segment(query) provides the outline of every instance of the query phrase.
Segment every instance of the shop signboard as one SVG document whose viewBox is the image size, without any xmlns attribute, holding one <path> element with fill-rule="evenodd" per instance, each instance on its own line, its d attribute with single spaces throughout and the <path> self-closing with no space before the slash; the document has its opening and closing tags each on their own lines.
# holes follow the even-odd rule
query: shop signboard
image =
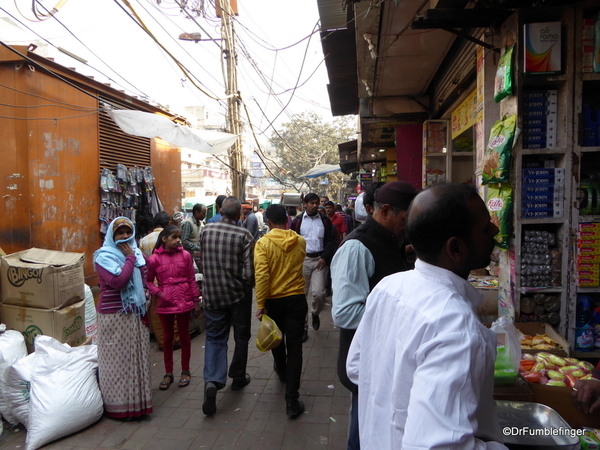
<svg viewBox="0 0 600 450">
<path fill-rule="evenodd" d="M 453 140 L 469 128 L 473 126 L 478 119 L 478 105 L 477 92 L 475 89 L 456 109 L 452 111 L 451 118 L 451 136 Z"/>
<path fill-rule="evenodd" d="M 542 23 L 530 23 L 524 24 L 524 38 L 525 42 L 524 49 L 524 72 L 527 74 L 549 74 L 561 72 L 561 22 L 544 22 Z"/>
<path fill-rule="evenodd" d="M 360 186 L 361 185 L 362 186 L 362 190 L 366 190 L 372 183 L 373 176 L 372 173 L 368 172 L 369 173 L 359 173 Z"/>
</svg>

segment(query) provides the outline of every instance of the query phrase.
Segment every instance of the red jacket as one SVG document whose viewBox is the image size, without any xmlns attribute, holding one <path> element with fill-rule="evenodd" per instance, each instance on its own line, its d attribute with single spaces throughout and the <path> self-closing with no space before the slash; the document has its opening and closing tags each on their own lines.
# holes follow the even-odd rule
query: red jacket
<svg viewBox="0 0 600 450">
<path fill-rule="evenodd" d="M 173 314 L 186 312 L 193 309 L 200 296 L 195 276 L 191 255 L 181 247 L 171 250 L 161 247 L 155 250 L 148 263 L 147 283 L 150 290 L 157 300 L 156 314 Z M 158 287 L 154 283 L 155 276 L 158 282 Z"/>
</svg>

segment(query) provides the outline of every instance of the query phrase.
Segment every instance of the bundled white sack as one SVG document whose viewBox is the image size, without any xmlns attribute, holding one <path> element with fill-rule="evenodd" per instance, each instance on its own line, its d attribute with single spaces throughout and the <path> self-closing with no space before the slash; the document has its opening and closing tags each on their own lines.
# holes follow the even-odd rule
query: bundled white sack
<svg viewBox="0 0 600 450">
<path fill-rule="evenodd" d="M 0 324 L 0 381 L 2 378 L 7 368 L 20 359 L 27 356 L 27 350 L 24 337 L 20 332 L 13 330 L 6 330 L 6 324 Z M 18 421 L 8 405 L 0 388 L 0 413 L 6 421 L 12 424 L 18 423 Z"/>
<path fill-rule="evenodd" d="M 47 336 L 38 336 L 35 340 L 35 367 L 31 377 L 30 395 L 29 425 L 26 440 L 26 450 L 34 450 L 50 442 L 78 431 L 92 424 L 100 419 L 103 413 L 103 403 L 96 376 L 98 362 L 96 345 L 86 345 L 73 348 Z"/>
<path fill-rule="evenodd" d="M 20 359 L 6 369 L 0 381 L 0 389 L 6 402 L 6 406 L 16 419 L 12 424 L 21 423 L 27 428 L 29 423 L 29 396 L 31 376 L 35 366 L 36 353 L 33 353 Z"/>
<path fill-rule="evenodd" d="M 95 345 L 97 344 L 97 317 L 96 308 L 92 291 L 90 287 L 86 284 L 84 285 L 85 295 L 85 320 L 86 338 L 91 337 L 91 343 Z"/>
</svg>

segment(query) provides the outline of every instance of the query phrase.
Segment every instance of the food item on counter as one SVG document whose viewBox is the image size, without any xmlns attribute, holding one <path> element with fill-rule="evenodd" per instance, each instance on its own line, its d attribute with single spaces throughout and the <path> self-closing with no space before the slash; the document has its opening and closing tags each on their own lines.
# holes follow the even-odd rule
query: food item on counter
<svg viewBox="0 0 600 450">
<path fill-rule="evenodd" d="M 525 334 L 521 340 L 521 349 L 525 349 L 548 350 L 557 350 L 561 348 L 561 346 L 548 336 L 546 334 L 533 336 L 533 337 Z M 567 365 L 564 361 L 562 365 Z"/>
<path fill-rule="evenodd" d="M 578 380 L 584 380 L 592 378 L 592 372 L 595 367 L 591 364 L 585 361 L 580 361 L 575 358 L 563 358 L 547 352 L 540 352 L 534 355 L 525 354 L 526 358 L 521 359 L 519 367 L 519 375 L 530 383 L 535 383 L 544 384 L 552 386 L 564 386 L 573 387 Z M 534 360 L 530 359 L 533 355 Z"/>
<path fill-rule="evenodd" d="M 594 369 L 594 365 L 587 361 L 580 361 L 578 365 L 584 370 L 588 372 L 592 372 Z"/>
</svg>

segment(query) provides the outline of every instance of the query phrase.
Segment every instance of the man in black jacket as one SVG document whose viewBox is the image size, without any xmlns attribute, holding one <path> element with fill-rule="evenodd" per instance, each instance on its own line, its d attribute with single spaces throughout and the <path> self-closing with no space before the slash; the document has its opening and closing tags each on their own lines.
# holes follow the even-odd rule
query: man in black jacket
<svg viewBox="0 0 600 450">
<path fill-rule="evenodd" d="M 346 360 L 349 348 L 365 308 L 366 299 L 369 293 L 382 278 L 397 272 L 408 270 L 412 268 L 405 255 L 404 242 L 404 229 L 406 214 L 409 206 L 416 194 L 414 187 L 405 182 L 392 182 L 384 185 L 375 191 L 373 205 L 374 209 L 373 216 L 347 236 L 336 253 L 331 265 L 333 285 L 332 314 L 335 325 L 340 328 L 340 336 L 338 362 L 338 376 L 343 385 L 352 392 L 352 403 L 348 444 L 348 450 L 359 450 L 358 421 L 358 387 L 348 379 L 346 372 Z"/>
<path fill-rule="evenodd" d="M 338 246 L 337 232 L 330 219 L 318 212 L 319 196 L 314 193 L 309 193 L 303 198 L 304 212 L 293 220 L 291 228 L 306 239 L 306 255 L 303 266 L 303 273 L 305 281 L 305 295 L 311 303 L 312 326 L 315 331 L 319 329 L 320 325 L 319 315 L 325 303 L 326 295 L 326 287 L 328 275 L 328 267 Z M 303 338 L 303 343 L 308 337 L 308 326 L 306 323 Z"/>
</svg>

